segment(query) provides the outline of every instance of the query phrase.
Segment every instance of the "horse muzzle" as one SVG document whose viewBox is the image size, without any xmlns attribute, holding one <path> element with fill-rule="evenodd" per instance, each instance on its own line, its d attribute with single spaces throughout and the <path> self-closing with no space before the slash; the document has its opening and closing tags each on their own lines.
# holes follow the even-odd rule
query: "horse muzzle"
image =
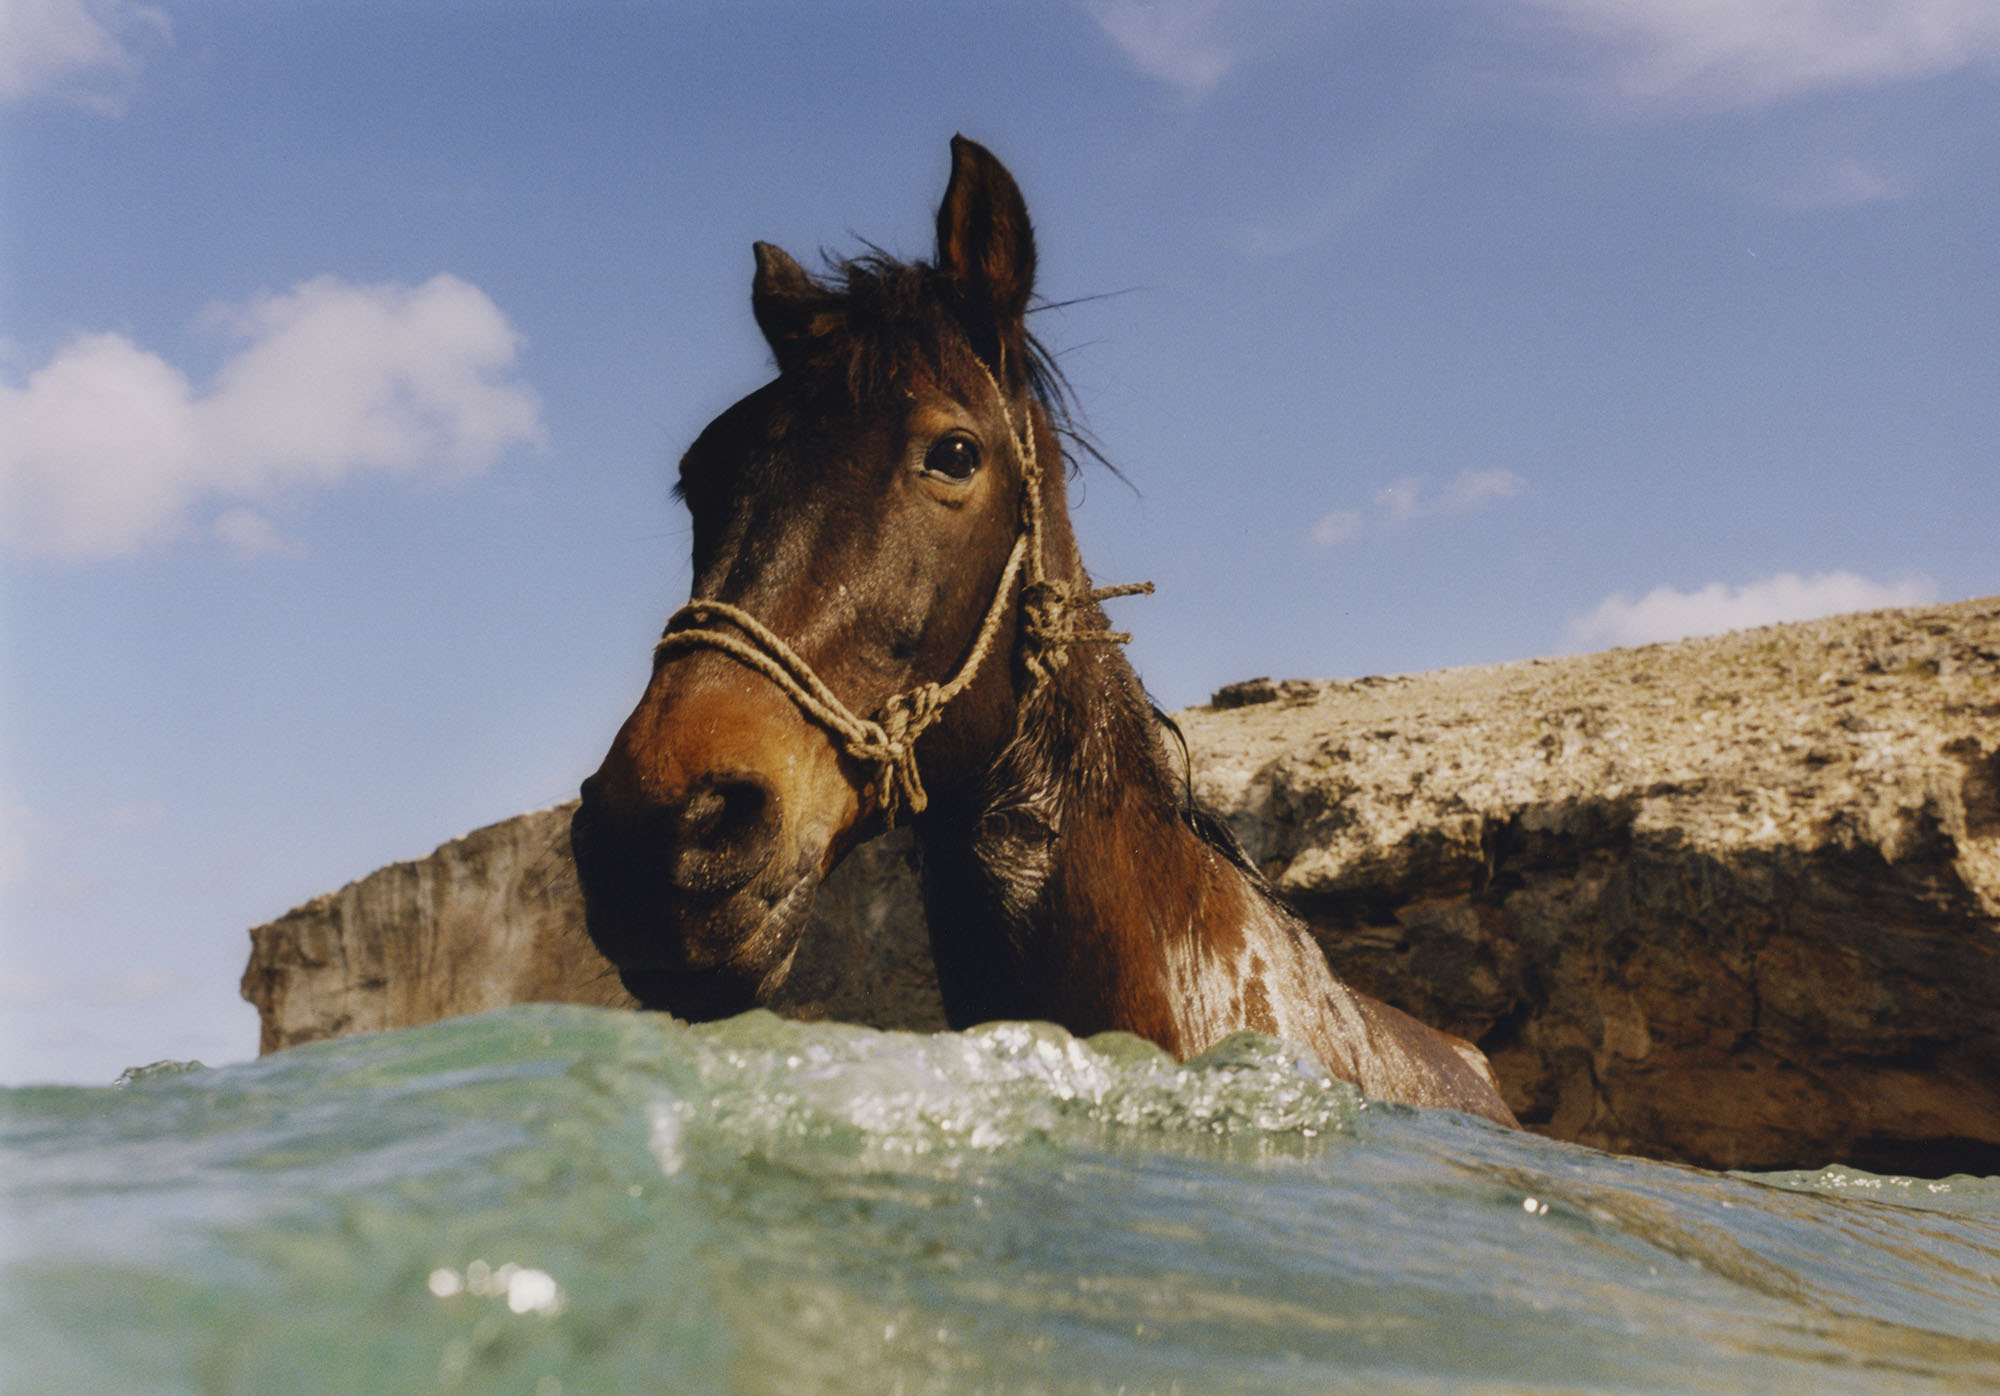
<svg viewBox="0 0 2000 1396">
<path fill-rule="evenodd" d="M 818 857 L 783 857 L 781 800 L 765 783 L 745 773 L 701 780 L 675 805 L 622 809 L 606 798 L 597 776 L 587 783 L 571 827 L 572 848 L 583 892 L 588 933 L 642 1005 L 698 1020 L 724 1016 L 752 1007 L 783 980 L 803 931 L 818 876 Z"/>
<path fill-rule="evenodd" d="M 572 823 L 572 848 L 584 897 L 587 930 L 629 989 L 648 1008 L 664 1008 L 688 1019 L 727 1016 L 758 1004 L 784 980 L 803 934 L 814 890 L 845 846 L 860 809 L 849 773 L 818 727 L 806 722 L 781 696 L 721 656 L 690 656 L 678 666 L 666 666 L 615 742 L 601 769 L 585 781 Z M 691 670 L 673 682 L 667 667 Z"/>
</svg>

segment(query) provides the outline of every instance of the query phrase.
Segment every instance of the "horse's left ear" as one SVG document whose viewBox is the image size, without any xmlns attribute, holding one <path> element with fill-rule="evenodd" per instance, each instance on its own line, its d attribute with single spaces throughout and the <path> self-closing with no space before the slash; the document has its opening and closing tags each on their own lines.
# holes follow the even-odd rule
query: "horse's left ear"
<svg viewBox="0 0 2000 1396">
<path fill-rule="evenodd" d="M 948 282 L 957 311 L 981 357 L 995 363 L 1004 347 L 1018 343 L 1034 279 L 1035 249 L 1025 201 L 1009 172 L 987 149 L 961 135 L 952 140 L 953 172 L 937 216 L 937 266 Z"/>
</svg>

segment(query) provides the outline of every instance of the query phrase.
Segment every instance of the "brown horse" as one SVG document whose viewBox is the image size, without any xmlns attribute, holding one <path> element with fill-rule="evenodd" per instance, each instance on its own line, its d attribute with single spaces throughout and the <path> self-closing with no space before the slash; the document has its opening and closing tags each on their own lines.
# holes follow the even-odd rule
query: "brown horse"
<svg viewBox="0 0 2000 1396">
<path fill-rule="evenodd" d="M 757 245 L 752 308 L 776 358 L 779 376 L 713 421 L 683 458 L 678 489 L 693 518 L 693 600 L 669 622 L 647 690 L 584 791 L 572 831 L 591 935 L 642 1004 L 705 1019 L 751 1007 L 788 973 L 816 886 L 849 848 L 907 814 L 921 849 L 923 891 L 944 1005 L 954 1026 L 1002 1018 L 1049 1018 L 1080 1034 L 1126 1029 L 1186 1058 L 1245 1027 L 1297 1041 L 1373 1098 L 1459 1109 L 1514 1124 L 1481 1053 L 1341 984 L 1304 927 L 1273 900 L 1224 828 L 1184 799 L 1152 708 L 1107 626 L 1069 527 L 1058 438 L 1066 423 L 1059 375 L 1024 325 L 1036 260 L 1025 204 L 1010 174 L 981 146 L 956 138 L 932 265 L 866 256 L 815 279 L 775 246 Z"/>
</svg>

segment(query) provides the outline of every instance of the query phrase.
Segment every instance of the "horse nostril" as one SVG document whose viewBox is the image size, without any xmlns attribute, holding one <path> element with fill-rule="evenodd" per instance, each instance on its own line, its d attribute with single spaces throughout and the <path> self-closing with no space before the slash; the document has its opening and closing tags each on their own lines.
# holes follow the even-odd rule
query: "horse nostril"
<svg viewBox="0 0 2000 1396">
<path fill-rule="evenodd" d="M 773 796 L 769 786 L 762 779 L 747 773 L 732 773 L 707 776 L 691 790 L 679 814 L 681 839 L 689 845 L 711 849 L 733 843 L 754 832 Z"/>
<path fill-rule="evenodd" d="M 686 889 L 696 891 L 725 891 L 744 885 L 767 863 L 775 850 L 780 802 L 775 788 L 759 774 L 747 771 L 724 771 L 705 776 L 691 788 L 675 816 L 676 853 L 672 861 L 672 880 Z"/>
</svg>

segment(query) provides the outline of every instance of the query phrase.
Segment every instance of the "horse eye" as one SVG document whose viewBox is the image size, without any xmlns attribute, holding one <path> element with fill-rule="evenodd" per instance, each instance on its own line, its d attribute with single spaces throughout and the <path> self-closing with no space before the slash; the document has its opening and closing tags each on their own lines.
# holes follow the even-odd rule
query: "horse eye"
<svg viewBox="0 0 2000 1396">
<path fill-rule="evenodd" d="M 967 436 L 955 433 L 941 438 L 931 445 L 924 460 L 924 469 L 928 473 L 961 482 L 969 479 L 981 463 L 981 452 L 978 443 Z"/>
</svg>

